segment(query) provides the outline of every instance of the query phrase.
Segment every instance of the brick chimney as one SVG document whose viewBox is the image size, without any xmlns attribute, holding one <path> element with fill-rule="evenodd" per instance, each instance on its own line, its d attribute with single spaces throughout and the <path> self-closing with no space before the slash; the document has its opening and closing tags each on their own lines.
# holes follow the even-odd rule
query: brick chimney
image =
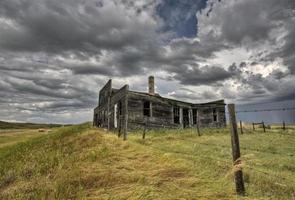
<svg viewBox="0 0 295 200">
<path fill-rule="evenodd" d="M 148 93 L 152 95 L 155 95 L 155 91 L 154 80 L 154 76 L 149 76 L 148 78 L 148 82 L 149 86 L 148 84 L 149 89 Z"/>
</svg>

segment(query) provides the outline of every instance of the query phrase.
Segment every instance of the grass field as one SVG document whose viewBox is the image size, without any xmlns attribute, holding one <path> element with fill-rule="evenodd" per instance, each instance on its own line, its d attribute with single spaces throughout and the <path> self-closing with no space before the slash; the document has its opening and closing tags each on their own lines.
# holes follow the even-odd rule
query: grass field
<svg viewBox="0 0 295 200">
<path fill-rule="evenodd" d="M 7 129 L 30 129 L 45 128 L 49 128 L 60 127 L 63 125 L 59 124 L 42 124 L 30 123 L 26 123 L 10 122 L 0 121 L 0 130 Z"/>
<path fill-rule="evenodd" d="M 19 130 L 13 129 L 9 129 L 7 130 L 0 130 L 0 152 L 3 147 L 4 147 L 16 144 L 16 143 L 23 142 L 35 137 L 46 134 L 47 133 L 42 132 L 42 133 L 35 129 L 17 129 Z"/>
<path fill-rule="evenodd" d="M 116 134 L 100 129 L 93 128 L 88 124 L 59 128 L 49 134 L 35 135 L 31 138 L 9 145 L 0 137 L 0 190 L 0 199 L 165 199 L 295 199 L 295 130 L 288 130 L 284 132 L 279 129 L 268 130 L 266 134 L 259 130 L 254 133 L 248 129 L 240 138 L 243 167 L 247 196 L 238 198 L 235 193 L 230 142 L 230 137 L 228 129 L 202 129 L 202 136 L 198 137 L 194 130 L 160 130 L 147 132 L 146 139 L 141 140 L 141 132 L 130 133 L 127 142 L 117 138 Z M 34 132 L 23 132 L 23 137 Z"/>
</svg>

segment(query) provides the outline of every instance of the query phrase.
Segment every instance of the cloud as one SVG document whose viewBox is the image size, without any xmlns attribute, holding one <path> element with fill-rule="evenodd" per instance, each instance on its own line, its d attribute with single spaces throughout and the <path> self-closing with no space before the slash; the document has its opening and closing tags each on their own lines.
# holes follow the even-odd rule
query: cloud
<svg viewBox="0 0 295 200">
<path fill-rule="evenodd" d="M 123 47 L 136 45 L 138 41 L 145 42 L 149 40 L 154 36 L 157 23 L 153 18 L 148 16 L 148 10 L 144 10 L 139 13 L 135 12 L 133 7 L 129 8 L 130 5 L 114 1 L 104 1 L 101 6 L 97 6 L 97 1 L 88 1 L 78 0 L 74 1 L 68 0 L 59 1 L 55 0 L 30 0 L 29 2 L 1 0 L 0 16 L 1 15 L 0 46 L 2 49 L 14 51 L 24 51 L 58 53 L 70 51 L 98 53 L 103 49 L 112 49 L 121 50 Z"/>
<path fill-rule="evenodd" d="M 20 110 L 27 111 L 21 116 L 15 115 L 16 120 L 23 120 L 24 114 L 28 117 L 40 113 L 39 121 L 52 119 L 40 119 L 46 114 L 61 111 L 75 112 L 81 109 L 87 109 L 88 115 L 97 102 L 98 90 L 106 80 L 106 76 L 115 76 L 130 75 L 140 68 L 135 62 L 141 58 L 136 55 L 137 50 L 149 46 L 155 46 L 160 35 L 156 32 L 158 26 L 152 11 L 157 2 L 153 0 L 149 1 L 83 1 L 77 0 L 73 1 L 67 0 L 60 1 L 44 0 L 39 1 L 33 0 L 26 2 L 20 0 L 12 1 L 0 1 L 0 79 L 2 110 L 10 110 L 11 114 Z M 69 115 L 67 121 L 72 121 Z M 43 113 L 38 112 L 42 108 Z M 134 55 L 129 53 L 133 51 Z"/>
<path fill-rule="evenodd" d="M 53 117 L 64 122 L 76 122 L 83 119 L 91 120 L 93 106 L 97 105 L 98 91 L 109 78 L 113 78 L 114 83 L 117 87 L 128 82 L 133 89 L 146 90 L 146 76 L 156 74 L 157 90 L 164 96 L 190 101 L 198 100 L 203 101 L 221 99 L 237 102 L 278 101 L 295 98 L 291 91 L 294 91 L 295 61 L 295 2 L 290 0 L 277 1 L 273 0 L 239 0 L 177 1 L 173 3 L 160 0 L 39 0 L 1 0 L 0 5 L 0 110 L 11 114 L 3 116 L 3 119 L 16 120 L 30 119 L 42 122 L 51 121 Z M 71 117 L 79 112 L 83 113 L 83 117 Z"/>
<path fill-rule="evenodd" d="M 207 3 L 212 7 L 208 7 L 202 12 L 197 12 L 198 24 L 198 37 L 200 42 L 207 41 L 207 46 L 213 43 L 222 44 L 227 47 L 227 54 L 222 53 L 224 50 L 212 54 L 218 57 L 219 64 L 228 62 L 220 56 L 224 56 L 228 60 L 234 58 L 235 62 L 240 62 L 239 76 L 233 76 L 229 82 L 235 83 L 231 87 L 235 89 L 239 88 L 239 92 L 235 92 L 240 99 L 244 98 L 249 100 L 276 99 L 285 100 L 294 98 L 290 95 L 284 95 L 277 97 L 279 90 L 288 91 L 292 90 L 293 86 L 289 84 L 290 79 L 294 79 L 293 75 L 294 71 L 294 59 L 295 51 L 294 47 L 295 37 L 294 25 L 295 15 L 295 5 L 294 1 L 285 0 L 281 1 L 267 0 L 256 1 L 252 0 L 247 1 L 237 0 L 222 1 L 212 0 Z M 242 49 L 247 54 L 239 54 L 238 49 Z M 214 61 L 206 60 L 212 63 Z"/>
<path fill-rule="evenodd" d="M 177 74 L 173 77 L 177 80 L 180 80 L 181 83 L 187 85 L 207 85 L 216 84 L 221 81 L 223 81 L 230 78 L 234 76 L 235 74 L 220 67 L 212 66 L 205 66 L 201 68 L 188 69 L 184 70 L 182 67 L 183 72 Z"/>
<path fill-rule="evenodd" d="M 197 32 L 197 19 L 195 15 L 196 12 L 205 8 L 206 6 L 206 1 L 202 0 L 175 0 L 173 1 L 162 1 L 158 4 L 156 8 L 156 12 L 158 13 L 159 17 L 162 21 L 162 25 L 161 30 L 166 31 L 173 33 L 172 37 L 183 37 L 181 36 L 190 37 L 195 37 Z"/>
</svg>

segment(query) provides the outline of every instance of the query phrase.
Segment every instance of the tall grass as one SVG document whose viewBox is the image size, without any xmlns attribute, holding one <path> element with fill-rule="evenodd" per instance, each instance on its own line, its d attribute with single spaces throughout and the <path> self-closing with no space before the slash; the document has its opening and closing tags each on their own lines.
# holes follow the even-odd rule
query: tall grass
<svg viewBox="0 0 295 200">
<path fill-rule="evenodd" d="M 29 188 L 25 187 L 19 188 L 22 192 L 18 194 L 20 198 L 26 198 L 37 197 L 40 195 L 46 195 L 50 189 L 45 187 L 45 188 L 40 187 L 37 182 L 42 185 L 42 179 L 46 176 L 50 176 L 56 169 L 61 168 L 68 162 L 75 150 L 74 145 L 71 139 L 73 135 L 78 135 L 90 128 L 89 124 L 85 124 L 81 125 L 61 128 L 50 134 L 31 139 L 31 140 L 1 149 L 0 154 L 0 188 L 2 189 L 11 185 L 15 182 L 21 182 L 32 181 Z M 11 198 L 16 198 L 12 194 Z M 32 191 L 28 193 L 27 190 Z M 37 180 L 40 178 L 40 182 Z"/>
<path fill-rule="evenodd" d="M 117 138 L 116 134 L 92 127 L 88 124 L 75 126 L 61 128 L 48 135 L 44 135 L 26 142 L 3 148 L 0 153 L 0 199 L 117 199 L 206 199 L 291 199 L 295 198 L 294 145 L 295 140 L 293 136 L 274 133 L 252 133 L 240 135 L 240 140 L 244 174 L 247 193 L 245 197 L 237 197 L 235 193 L 231 152 L 230 135 L 228 129 L 201 129 L 203 135 L 199 137 L 194 129 L 178 130 L 151 130 L 146 133 L 146 139 L 142 140 L 142 130 L 136 131 L 128 135 L 128 142 Z"/>
<path fill-rule="evenodd" d="M 295 136 L 294 132 L 287 131 L 269 130 L 265 134 L 259 130 L 253 132 L 240 135 L 240 142 L 247 193 L 247 197 L 269 199 L 295 199 L 295 175 L 294 171 L 295 161 L 294 157 L 295 147 Z M 232 177 L 233 174 L 230 137 L 229 129 L 201 129 L 202 135 L 200 138 L 194 130 L 188 130 L 158 131 L 160 132 L 152 131 L 146 133 L 146 140 L 141 140 L 139 135 L 133 135 L 132 139 L 136 142 L 144 145 L 168 155 L 172 156 L 176 159 L 182 159 L 190 170 L 195 172 L 195 175 L 202 174 L 202 177 L 212 181 L 216 180 L 216 182 L 223 181 L 225 177 Z M 223 184 L 227 183 L 228 187 L 233 180 L 227 179 Z M 207 187 L 215 187 L 215 183 Z M 141 135 L 141 130 L 137 132 Z"/>
</svg>

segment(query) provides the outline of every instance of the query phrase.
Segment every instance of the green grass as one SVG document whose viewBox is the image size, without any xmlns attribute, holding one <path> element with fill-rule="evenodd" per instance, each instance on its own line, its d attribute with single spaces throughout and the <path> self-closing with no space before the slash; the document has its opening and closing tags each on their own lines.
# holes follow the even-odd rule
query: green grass
<svg viewBox="0 0 295 200">
<path fill-rule="evenodd" d="M 42 134 L 33 138 L 0 148 L 0 199 L 165 199 L 282 199 L 295 199 L 295 133 L 292 129 L 284 132 L 277 130 L 271 130 L 267 133 L 257 132 L 248 132 L 240 136 L 242 163 L 247 193 L 245 197 L 237 197 L 235 193 L 230 141 L 230 135 L 227 129 L 202 129 L 202 137 L 197 136 L 195 130 L 167 130 L 147 131 L 145 140 L 141 140 L 141 131 L 130 133 L 127 142 L 117 138 L 116 134 L 99 129 L 93 128 L 88 124 L 59 128 L 49 134 Z M 0 143 L 6 144 L 4 139 L 0 137 Z"/>
</svg>

